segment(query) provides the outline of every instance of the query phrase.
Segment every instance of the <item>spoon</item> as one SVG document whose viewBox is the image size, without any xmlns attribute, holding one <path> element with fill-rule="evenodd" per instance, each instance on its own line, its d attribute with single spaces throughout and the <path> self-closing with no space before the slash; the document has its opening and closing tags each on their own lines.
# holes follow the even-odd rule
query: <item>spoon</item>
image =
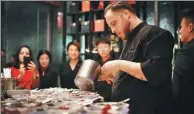
<svg viewBox="0 0 194 114">
<path fill-rule="evenodd" d="M 131 99 L 129 98 L 126 99 L 118 102 L 120 104 L 121 103 L 125 103 L 129 101 Z"/>
</svg>

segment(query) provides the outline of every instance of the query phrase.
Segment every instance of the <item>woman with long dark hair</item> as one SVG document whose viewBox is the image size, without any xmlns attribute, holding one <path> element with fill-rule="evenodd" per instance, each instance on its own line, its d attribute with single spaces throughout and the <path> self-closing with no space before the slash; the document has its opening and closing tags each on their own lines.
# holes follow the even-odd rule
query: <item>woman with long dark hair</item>
<svg viewBox="0 0 194 114">
<path fill-rule="evenodd" d="M 18 82 L 17 86 L 20 88 L 29 89 L 33 88 L 33 82 L 37 80 L 37 77 L 39 77 L 39 74 L 37 68 L 36 70 L 36 65 L 33 61 L 33 57 L 32 52 L 29 46 L 25 45 L 23 46 L 21 46 L 16 53 L 15 60 L 13 67 L 11 67 L 11 71 L 12 77 L 15 77 L 16 78 Z M 25 58 L 30 58 L 28 62 L 26 64 L 25 62 Z"/>
<path fill-rule="evenodd" d="M 54 70 L 53 69 L 51 64 L 52 62 L 52 58 L 50 52 L 47 50 L 40 50 L 37 57 L 38 65 L 38 70 L 40 74 L 40 79 L 39 88 L 41 89 L 53 87 L 57 87 L 58 77 L 58 73 Z"/>
</svg>

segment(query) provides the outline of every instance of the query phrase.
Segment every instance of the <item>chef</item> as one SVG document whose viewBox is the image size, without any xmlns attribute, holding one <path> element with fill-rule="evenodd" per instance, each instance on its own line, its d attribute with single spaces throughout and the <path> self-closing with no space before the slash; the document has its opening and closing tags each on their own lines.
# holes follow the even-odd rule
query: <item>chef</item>
<svg viewBox="0 0 194 114">
<path fill-rule="evenodd" d="M 106 21 L 108 25 L 114 33 L 124 41 L 126 41 L 126 44 L 120 56 L 120 59 L 107 62 L 102 66 L 101 71 L 102 75 L 100 76 L 99 80 L 113 80 L 112 95 L 111 101 L 120 101 L 125 99 L 130 98 L 130 102 L 129 100 L 131 114 L 173 114 L 172 101 L 172 86 L 171 77 L 172 71 L 171 62 L 173 54 L 174 39 L 170 32 L 156 26 L 149 25 L 138 18 L 132 8 L 128 3 L 123 1 L 119 1 L 111 4 L 106 8 L 104 14 Z"/>
</svg>

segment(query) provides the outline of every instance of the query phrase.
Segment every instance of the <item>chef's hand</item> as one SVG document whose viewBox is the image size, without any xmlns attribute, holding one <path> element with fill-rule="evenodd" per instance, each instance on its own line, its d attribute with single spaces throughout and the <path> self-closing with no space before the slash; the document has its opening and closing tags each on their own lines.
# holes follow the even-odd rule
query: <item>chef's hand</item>
<svg viewBox="0 0 194 114">
<path fill-rule="evenodd" d="M 101 69 L 101 74 L 105 75 L 109 75 L 110 74 L 114 76 L 115 76 L 117 72 L 118 72 L 120 68 L 119 67 L 119 61 L 117 60 L 112 60 L 114 61 L 109 61 L 104 64 Z"/>
<path fill-rule="evenodd" d="M 31 60 L 29 64 L 28 62 L 27 68 L 30 70 L 35 71 L 36 69 L 36 64 L 32 61 Z"/>
<path fill-rule="evenodd" d="M 98 81 L 105 81 L 109 84 L 111 85 L 114 79 L 114 76 L 110 74 L 103 75 L 103 74 L 99 76 Z"/>
</svg>

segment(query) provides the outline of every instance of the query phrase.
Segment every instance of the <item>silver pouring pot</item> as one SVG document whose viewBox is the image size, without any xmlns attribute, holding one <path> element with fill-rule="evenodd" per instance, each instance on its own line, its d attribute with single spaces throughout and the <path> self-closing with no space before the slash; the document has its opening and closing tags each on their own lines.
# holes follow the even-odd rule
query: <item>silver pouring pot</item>
<svg viewBox="0 0 194 114">
<path fill-rule="evenodd" d="M 79 89 L 87 91 L 93 91 L 94 89 L 94 82 L 96 81 L 100 74 L 101 68 L 100 64 L 97 62 L 93 60 L 89 59 L 83 61 L 81 66 L 74 80 L 75 84 Z"/>
</svg>

